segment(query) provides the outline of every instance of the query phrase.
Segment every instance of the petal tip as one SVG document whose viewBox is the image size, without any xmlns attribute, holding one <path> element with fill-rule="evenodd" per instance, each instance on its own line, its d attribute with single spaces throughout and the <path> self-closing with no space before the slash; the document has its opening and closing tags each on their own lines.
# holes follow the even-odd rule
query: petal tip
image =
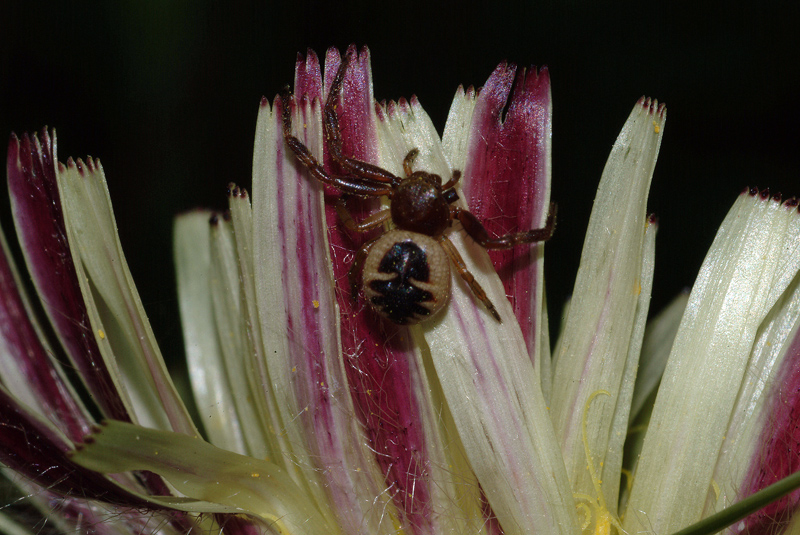
<svg viewBox="0 0 800 535">
<path fill-rule="evenodd" d="M 666 103 L 661 103 L 656 99 L 650 97 L 642 96 L 637 102 L 651 115 L 655 115 L 661 118 L 665 117 L 666 113 Z"/>
</svg>

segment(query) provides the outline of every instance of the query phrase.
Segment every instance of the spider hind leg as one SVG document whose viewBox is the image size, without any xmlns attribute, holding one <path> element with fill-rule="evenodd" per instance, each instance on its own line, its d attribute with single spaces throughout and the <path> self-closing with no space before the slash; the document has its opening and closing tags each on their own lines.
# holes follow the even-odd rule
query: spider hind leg
<svg viewBox="0 0 800 535">
<path fill-rule="evenodd" d="M 469 270 L 461 255 L 453 244 L 446 236 L 443 235 L 438 238 L 439 243 L 455 266 L 459 274 L 466 283 L 477 298 L 481 300 L 491 314 L 498 322 L 503 322 L 499 314 L 483 288 L 477 281 Z"/>
</svg>

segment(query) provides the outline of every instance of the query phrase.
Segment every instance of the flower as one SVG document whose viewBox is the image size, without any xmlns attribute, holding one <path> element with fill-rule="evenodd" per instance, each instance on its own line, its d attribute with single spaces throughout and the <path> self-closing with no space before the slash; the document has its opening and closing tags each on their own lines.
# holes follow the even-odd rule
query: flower
<svg viewBox="0 0 800 535">
<path fill-rule="evenodd" d="M 49 327 L 40 326 L 4 242 L 0 273 L 0 423 L 0 458 L 14 484 L 63 532 L 184 533 L 197 529 L 242 533 L 611 533 L 673 533 L 718 512 L 733 532 L 776 533 L 797 528 L 797 491 L 759 511 L 735 503 L 797 470 L 800 226 L 797 202 L 746 189 L 725 218 L 692 290 L 647 324 L 657 222 L 645 212 L 648 190 L 663 132 L 665 107 L 641 98 L 622 129 L 601 178 L 572 298 L 551 357 L 547 313 L 543 303 L 543 245 L 487 253 L 456 227 L 448 234 L 497 308 L 503 322 L 496 321 L 456 276 L 446 311 L 411 329 L 383 321 L 351 294 L 347 280 L 354 253 L 365 239 L 343 227 L 336 212 L 338 192 L 310 176 L 283 141 L 282 110 L 289 106 L 296 134 L 329 170 L 335 170 L 321 129 L 324 95 L 342 59 L 331 49 L 322 68 L 313 52 L 297 62 L 293 100 L 261 101 L 254 154 L 253 196 L 231 184 L 227 214 L 196 211 L 176 219 L 175 255 L 192 393 L 202 418 L 202 437 L 166 370 L 120 249 L 102 167 L 95 159 L 57 164 L 55 135 L 11 137 L 7 170 L 17 233 Z M 413 166 L 447 177 L 463 169 L 462 200 L 495 235 L 542 226 L 548 214 L 550 184 L 551 107 L 548 71 L 500 65 L 480 91 L 458 89 L 441 141 L 417 100 L 374 104 L 368 52 L 351 50 L 338 111 L 345 153 L 401 174 L 403 158 L 413 147 L 421 150 Z M 357 217 L 375 208 L 347 200 Z M 7 531 L 22 529 L 9 518 L 0 517 Z"/>
</svg>

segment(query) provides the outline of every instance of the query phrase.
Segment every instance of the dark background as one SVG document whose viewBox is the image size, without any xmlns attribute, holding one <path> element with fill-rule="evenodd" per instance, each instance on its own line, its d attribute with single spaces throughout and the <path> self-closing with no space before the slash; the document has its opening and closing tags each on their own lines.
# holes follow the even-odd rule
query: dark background
<svg viewBox="0 0 800 535">
<path fill-rule="evenodd" d="M 667 103 L 669 114 L 649 207 L 660 219 L 652 310 L 658 310 L 685 286 L 691 285 L 716 229 L 739 191 L 749 184 L 800 196 L 797 97 L 800 78 L 797 12 L 787 4 L 766 4 L 745 12 L 724 1 L 684 3 L 530 2 L 525 5 L 467 1 L 424 7 L 415 3 L 306 1 L 230 5 L 206 0 L 37 3 L 5 1 L 0 28 L 0 135 L 56 126 L 60 160 L 90 154 L 103 160 L 125 252 L 156 333 L 169 359 L 181 350 L 171 253 L 171 220 L 176 213 L 197 206 L 225 208 L 225 186 L 230 180 L 249 187 L 256 113 L 261 95 L 273 96 L 292 79 L 296 54 L 310 47 L 322 55 L 329 46 L 368 45 L 372 52 L 375 94 L 378 99 L 395 99 L 415 93 L 441 132 L 457 84 L 481 85 L 500 60 L 550 66 L 554 103 L 552 199 L 559 204 L 558 230 L 547 251 L 548 298 L 554 314 L 571 291 L 593 196 L 610 147 L 637 98 L 645 93 Z M 0 193 L 0 221 L 8 234 L 11 228 L 6 192 Z"/>
</svg>

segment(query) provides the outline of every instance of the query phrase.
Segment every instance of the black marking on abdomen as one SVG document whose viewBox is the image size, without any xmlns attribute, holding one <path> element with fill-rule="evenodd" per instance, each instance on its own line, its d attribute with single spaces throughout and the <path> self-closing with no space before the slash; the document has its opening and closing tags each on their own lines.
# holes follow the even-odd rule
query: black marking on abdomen
<svg viewBox="0 0 800 535">
<path fill-rule="evenodd" d="M 415 316 L 428 316 L 431 310 L 422 304 L 433 299 L 433 295 L 428 291 L 417 288 L 413 283 L 411 279 L 423 282 L 429 282 L 430 272 L 427 257 L 424 251 L 412 241 L 396 242 L 387 252 L 380 261 L 378 272 L 397 275 L 391 280 L 374 280 L 370 282 L 370 288 L 381 295 L 373 297 L 371 301 L 375 306 L 380 307 L 385 315 L 391 320 L 399 324 L 405 324 Z"/>
</svg>

